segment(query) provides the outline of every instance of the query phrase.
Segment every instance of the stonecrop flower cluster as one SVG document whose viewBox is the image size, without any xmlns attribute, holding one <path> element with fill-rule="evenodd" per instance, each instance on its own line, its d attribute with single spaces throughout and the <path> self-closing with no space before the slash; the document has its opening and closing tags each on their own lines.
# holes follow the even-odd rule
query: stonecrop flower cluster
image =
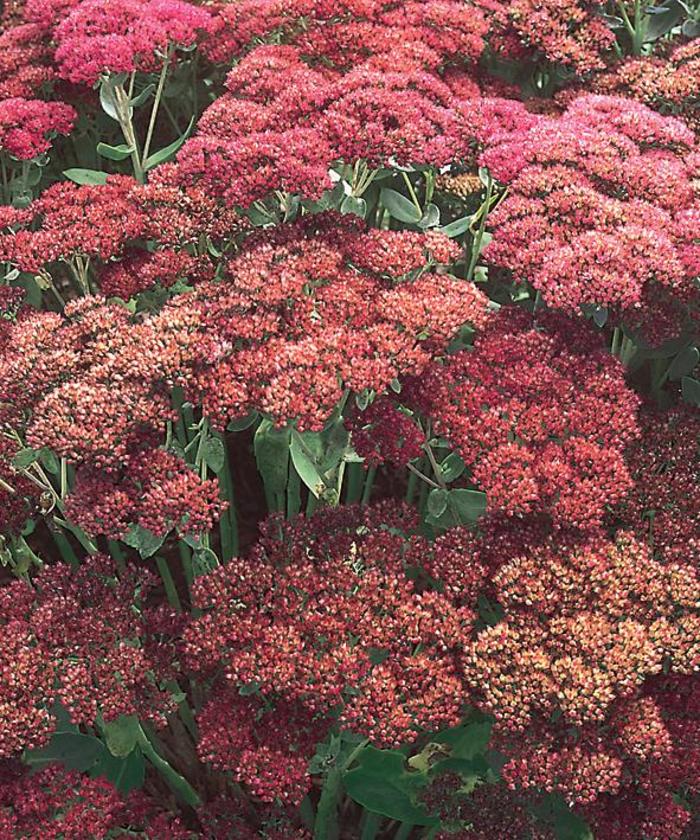
<svg viewBox="0 0 700 840">
<path fill-rule="evenodd" d="M 0 839 L 109 840 L 696 840 L 700 832 L 700 13 L 696 3 L 559 0 L 8 0 L 0 10 Z"/>
</svg>

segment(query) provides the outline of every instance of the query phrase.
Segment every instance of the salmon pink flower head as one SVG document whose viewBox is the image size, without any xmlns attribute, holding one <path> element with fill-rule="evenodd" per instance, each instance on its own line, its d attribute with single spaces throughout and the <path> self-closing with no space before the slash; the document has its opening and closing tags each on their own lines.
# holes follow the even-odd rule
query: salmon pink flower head
<svg viewBox="0 0 700 840">
<path fill-rule="evenodd" d="M 30 160 L 49 150 L 52 137 L 58 134 L 65 135 L 69 134 L 77 116 L 75 110 L 69 105 L 58 102 L 48 102 L 18 98 L 0 100 L 0 151 L 4 151 L 13 157 L 22 160 Z"/>
<path fill-rule="evenodd" d="M 85 0 L 73 8 L 56 28 L 54 36 L 57 44 L 55 56 L 60 77 L 72 82 L 92 85 L 105 74 L 131 73 L 135 71 L 152 72 L 159 70 L 170 46 L 188 48 L 196 45 L 201 33 L 208 28 L 211 18 L 208 12 L 202 8 L 181 0 Z"/>
<path fill-rule="evenodd" d="M 564 317 L 550 315 L 535 321 L 522 310 L 503 308 L 475 340 L 473 351 L 461 351 L 431 364 L 425 372 L 408 384 L 401 398 L 433 421 L 435 431 L 449 440 L 470 469 L 473 480 L 486 491 L 489 510 L 513 516 L 548 514 L 557 526 L 572 526 L 585 529 L 601 524 L 607 505 L 622 500 L 632 484 L 623 456 L 625 446 L 639 435 L 636 413 L 640 398 L 625 384 L 623 366 L 606 351 L 595 334 L 582 325 L 578 330 Z"/>
<path fill-rule="evenodd" d="M 484 136 L 486 148 L 480 160 L 496 178 L 509 185 L 508 196 L 489 219 L 495 237 L 484 252 L 488 261 L 511 271 L 515 282 L 530 282 L 548 304 L 571 314 L 580 313 L 583 304 L 607 307 L 618 317 L 630 317 L 639 322 L 639 310 L 647 305 L 657 287 L 684 304 L 695 291 L 694 235 L 688 222 L 698 204 L 695 139 L 691 130 L 679 119 L 662 116 L 647 107 L 622 98 L 587 95 L 577 97 L 560 117 L 544 117 L 493 142 Z"/>
</svg>

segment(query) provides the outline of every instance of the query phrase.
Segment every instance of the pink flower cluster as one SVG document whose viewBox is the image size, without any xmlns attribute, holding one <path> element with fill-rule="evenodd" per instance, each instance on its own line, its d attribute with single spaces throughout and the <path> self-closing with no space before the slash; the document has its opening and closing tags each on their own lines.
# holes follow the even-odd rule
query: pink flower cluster
<svg viewBox="0 0 700 840">
<path fill-rule="evenodd" d="M 3 629 L 2 670 L 2 711 L 0 715 L 0 757 L 14 757 L 23 749 L 47 743 L 55 724 L 53 710 L 56 700 L 63 704 L 75 723 L 93 724 L 99 714 L 106 722 L 124 715 L 136 714 L 160 724 L 171 707 L 170 695 L 159 684 L 168 675 L 159 668 L 159 660 L 149 654 L 148 622 L 143 608 L 143 599 L 153 582 L 147 572 L 131 570 L 117 579 L 112 558 L 97 554 L 85 560 L 77 571 L 61 564 L 44 568 L 34 579 L 33 585 L 23 581 L 17 581 L 0 589 L 0 623 Z"/>
<path fill-rule="evenodd" d="M 60 77 L 72 82 L 92 85 L 104 74 L 130 73 L 134 71 L 151 72 L 159 70 L 171 46 L 190 47 L 196 44 L 200 35 L 209 27 L 210 15 L 206 10 L 181 0 L 84 0 L 78 3 L 70 3 L 68 14 L 55 28 L 54 37 L 57 45 L 55 57 Z"/>
<path fill-rule="evenodd" d="M 691 563 L 664 565 L 653 559 L 649 550 L 629 534 L 621 533 L 613 543 L 601 532 L 583 539 L 567 534 L 555 537 L 534 531 L 523 538 L 512 528 L 495 522 L 461 562 L 499 563 L 492 575 L 493 595 L 505 611 L 501 621 L 480 631 L 467 647 L 464 668 L 479 706 L 496 717 L 496 746 L 507 756 L 502 775 L 513 790 L 559 791 L 570 801 L 590 804 L 595 827 L 614 835 L 606 820 L 607 809 L 620 809 L 628 798 L 653 796 L 670 803 L 672 792 L 682 784 L 697 789 L 696 745 L 679 734 L 697 729 L 698 606 L 700 602 L 700 581 Z M 653 816 L 635 808 L 627 817 L 630 827 Z"/>
<path fill-rule="evenodd" d="M 548 304 L 574 315 L 585 304 L 603 306 L 616 311 L 633 310 L 648 302 L 655 286 L 661 286 L 683 302 L 697 293 L 692 281 L 696 273 L 695 237 L 686 227 L 687 214 L 697 214 L 697 156 L 693 132 L 677 118 L 661 116 L 645 106 L 619 98 L 585 95 L 574 100 L 560 117 L 543 117 L 531 128 L 494 144 L 481 157 L 495 178 L 509 184 L 509 195 L 489 219 L 495 237 L 485 253 L 491 263 L 511 270 L 516 281 L 530 282 Z"/>
<path fill-rule="evenodd" d="M 296 420 L 301 428 L 320 430 L 345 390 L 383 392 L 396 377 L 419 373 L 467 321 L 479 326 L 487 321 L 486 298 L 475 286 L 434 269 L 452 261 L 457 253 L 455 244 L 441 234 L 369 230 L 362 224 L 330 214 L 313 216 L 298 223 L 250 237 L 241 252 L 229 262 L 224 281 L 199 284 L 193 296 L 175 299 L 163 314 L 197 311 L 202 339 L 193 375 L 193 400 L 202 404 L 207 415 L 220 426 L 253 410 L 263 411 L 280 424 Z"/>
<path fill-rule="evenodd" d="M 0 99 L 0 150 L 20 160 L 30 160 L 47 151 L 51 146 L 51 138 L 57 134 L 66 135 L 70 133 L 77 115 L 71 106 L 57 102 L 53 103 L 19 98 Z"/>
<path fill-rule="evenodd" d="M 279 797 L 299 801 L 308 789 L 307 761 L 315 742 L 322 739 L 330 724 L 329 715 L 339 708 L 341 723 L 386 747 L 414 740 L 420 732 L 457 723 L 465 696 L 458 665 L 460 651 L 477 618 L 471 608 L 453 601 L 451 594 L 419 589 L 407 576 L 402 558 L 406 530 L 418 524 L 411 509 L 379 505 L 369 509 L 344 508 L 288 523 L 272 517 L 264 526 L 263 537 L 246 560 L 233 561 L 196 582 L 195 603 L 204 615 L 193 620 L 184 635 L 187 666 L 203 676 L 221 675 L 230 689 L 219 689 L 200 715 L 200 753 L 205 760 L 238 774 L 263 799 Z M 458 550 L 451 539 L 432 546 L 423 538 L 415 538 L 411 550 L 440 564 L 442 556 Z M 271 740 L 251 734 L 261 714 L 266 721 L 261 731 L 269 731 Z M 241 698 L 238 688 L 250 688 L 251 697 Z M 237 726 L 222 725 L 234 717 Z"/>
<path fill-rule="evenodd" d="M 501 57 L 513 60 L 542 58 L 554 65 L 559 65 L 583 75 L 605 67 L 605 60 L 615 44 L 615 36 L 603 18 L 605 4 L 598 0 L 485 0 L 480 0 L 480 5 L 490 12 L 489 19 L 490 29 L 488 37 L 489 46 Z"/>
<path fill-rule="evenodd" d="M 475 341 L 473 351 L 464 350 L 434 364 L 408 388 L 407 402 L 433 421 L 434 430 L 453 445 L 471 470 L 474 481 L 486 491 L 489 509 L 516 516 L 547 513 L 556 526 L 587 528 L 601 524 L 607 506 L 622 500 L 633 485 L 623 457 L 626 444 L 638 437 L 636 414 L 639 399 L 625 384 L 622 366 L 602 346 L 593 332 L 555 315 L 546 315 L 534 319 L 521 310 L 502 309 Z"/>
</svg>

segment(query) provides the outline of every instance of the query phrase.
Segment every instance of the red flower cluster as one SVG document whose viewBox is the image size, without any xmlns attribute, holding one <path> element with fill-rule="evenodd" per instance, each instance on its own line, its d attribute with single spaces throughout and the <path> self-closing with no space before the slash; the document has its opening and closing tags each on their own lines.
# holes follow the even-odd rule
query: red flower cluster
<svg viewBox="0 0 700 840">
<path fill-rule="evenodd" d="M 362 158 L 375 168 L 393 161 L 441 166 L 464 157 L 468 151 L 468 130 L 454 105 L 452 89 L 412 57 L 387 60 L 372 58 L 343 74 L 308 65 L 304 49 L 290 46 L 263 46 L 243 58 L 226 79 L 229 92 L 215 101 L 200 119 L 197 136 L 187 142 L 177 158 L 181 183 L 201 185 L 230 205 L 246 206 L 277 189 L 316 198 L 331 184 L 326 175 L 331 162 L 341 159 L 351 163 Z"/>
<path fill-rule="evenodd" d="M 615 42 L 615 35 L 603 18 L 605 3 L 600 0 L 495 0 L 480 0 L 480 4 L 491 13 L 489 17 L 490 29 L 488 37 L 489 46 L 500 56 L 517 61 L 526 58 L 533 60 L 542 59 L 582 74 L 604 69 L 606 55 L 610 53 Z"/>
<path fill-rule="evenodd" d="M 133 792 L 124 800 L 109 782 L 101 778 L 92 779 L 54 764 L 32 775 L 17 761 L 0 762 L 0 835 L 4 838 L 41 838 L 45 840 L 82 840 L 92 838 L 137 836 L 155 840 L 194 840 L 195 835 L 184 827 L 180 820 L 158 806 L 153 798 L 139 792 Z"/>
<path fill-rule="evenodd" d="M 142 211 L 132 193 L 134 181 L 127 176 L 111 176 L 104 186 L 81 186 L 65 180 L 48 188 L 26 209 L 2 208 L 0 219 L 0 258 L 14 264 L 23 271 L 38 272 L 47 264 L 61 260 L 69 262 L 76 256 L 106 260 L 119 254 L 129 240 L 140 236 L 143 226 Z"/>
<path fill-rule="evenodd" d="M 490 510 L 518 516 L 546 512 L 557 526 L 591 527 L 601 523 L 607 506 L 622 500 L 632 485 L 623 457 L 625 445 L 639 435 L 635 419 L 639 398 L 625 385 L 622 367 L 601 345 L 593 332 L 553 315 L 544 315 L 537 322 L 521 310 L 503 309 L 475 341 L 474 350 L 459 352 L 432 366 L 408 387 L 408 401 L 434 422 L 434 430 L 451 442 L 472 472 L 473 480 L 486 491 Z"/>
<path fill-rule="evenodd" d="M 386 746 L 414 740 L 419 732 L 457 723 L 465 694 L 458 671 L 458 653 L 476 618 L 470 607 L 455 604 L 447 594 L 420 590 L 407 578 L 402 558 L 405 539 L 400 533 L 417 524 L 410 510 L 379 505 L 369 509 L 343 508 L 290 523 L 273 518 L 264 526 L 263 537 L 248 559 L 231 562 L 196 582 L 195 603 L 205 613 L 192 621 L 184 636 L 188 667 L 207 677 L 223 673 L 231 686 L 230 692 L 218 692 L 199 718 L 203 734 L 200 746 L 203 758 L 240 774 L 240 779 L 258 787 L 257 795 L 301 798 L 308 787 L 305 761 L 278 760 L 277 752 L 298 749 L 302 758 L 312 747 L 305 739 L 321 740 L 330 722 L 322 719 L 335 711 L 346 727 Z M 250 733 L 261 698 L 274 705 L 269 723 Z M 413 547 L 427 556 L 451 549 L 451 543 L 433 548 L 423 539 Z M 239 686 L 255 692 L 260 698 L 243 700 L 236 692 Z M 274 732 L 275 742 L 266 743 L 264 731 Z M 233 714 L 240 725 L 222 726 Z M 285 719 L 284 727 L 277 722 L 278 715 Z"/>
<path fill-rule="evenodd" d="M 624 96 L 638 100 L 662 112 L 680 114 L 696 131 L 699 126 L 695 105 L 700 95 L 700 37 L 673 47 L 666 55 L 656 55 L 641 57 L 631 57 L 611 67 L 608 71 L 595 76 L 591 81 L 595 92 Z"/>
<path fill-rule="evenodd" d="M 493 577 L 496 598 L 505 610 L 504 620 L 481 631 L 467 650 L 465 672 L 484 709 L 495 715 L 501 735 L 499 744 L 509 758 L 502 773 L 512 787 L 558 790 L 577 802 L 593 802 L 603 793 L 617 794 L 629 770 L 639 779 L 643 768 L 668 759 L 674 736 L 657 704 L 665 701 L 645 695 L 650 678 L 666 669 L 697 683 L 700 581 L 694 568 L 687 564 L 663 565 L 653 559 L 648 549 L 628 534 L 621 534 L 613 544 L 603 536 L 548 538 L 507 559 Z M 683 761 L 680 776 L 693 772 L 691 763 Z M 677 775 L 669 789 L 680 783 Z"/>
<path fill-rule="evenodd" d="M 290 0 L 242 0 L 234 4 L 223 4 L 217 10 L 209 37 L 203 46 L 205 53 L 218 62 L 228 63 L 258 43 L 280 38 L 286 43 L 298 46 L 315 63 L 328 63 L 340 69 L 346 69 L 361 62 L 371 55 L 412 54 L 434 67 L 455 58 L 476 62 L 484 48 L 484 36 L 487 26 L 484 16 L 476 6 L 450 0 Z"/>
<path fill-rule="evenodd" d="M 13 97 L 26 98 L 35 97 L 40 89 L 55 78 L 55 70 L 51 65 L 52 51 L 41 28 L 31 23 L 9 27 L 0 33 L 0 97 L 4 99 Z"/>
<path fill-rule="evenodd" d="M 665 413 L 647 408 L 640 415 L 642 437 L 628 447 L 626 456 L 634 487 L 620 513 L 623 520 L 635 529 L 641 539 L 647 540 L 656 555 L 666 562 L 686 562 L 700 564 L 700 519 L 697 514 L 695 492 L 700 476 L 700 416 L 689 408 L 678 407 Z"/>
<path fill-rule="evenodd" d="M 35 577 L 34 585 L 19 580 L 0 589 L 0 622 L 3 634 L 1 691 L 3 702 L 0 717 L 0 756 L 12 757 L 24 748 L 41 745 L 47 741 L 55 722 L 51 709 L 56 701 L 61 701 L 75 723 L 93 724 L 98 714 L 107 722 L 125 714 L 136 714 L 159 723 L 171 706 L 170 694 L 160 689 L 157 662 L 148 652 L 149 641 L 146 616 L 143 611 L 143 601 L 151 581 L 147 572 L 132 570 L 117 580 L 112 559 L 101 555 L 87 558 L 76 571 L 62 565 L 46 567 Z"/>
<path fill-rule="evenodd" d="M 486 297 L 473 285 L 432 269 L 455 259 L 456 245 L 441 234 L 367 230 L 359 223 L 343 221 L 332 213 L 251 237 L 239 255 L 229 262 L 227 276 L 222 282 L 200 283 L 192 297 L 175 299 L 163 313 L 194 307 L 200 314 L 202 336 L 211 355 L 201 346 L 195 373 L 194 401 L 201 401 L 207 415 L 220 424 L 258 409 L 272 416 L 279 424 L 296 420 L 301 428 L 321 429 L 346 388 L 358 392 L 369 388 L 382 393 L 396 377 L 421 371 L 466 321 L 481 326 L 487 319 Z"/>
<path fill-rule="evenodd" d="M 18 159 L 29 160 L 47 151 L 51 145 L 51 137 L 56 134 L 68 135 L 76 118 L 76 112 L 71 106 L 57 102 L 53 103 L 19 98 L 0 99 L 0 150 Z"/>
<path fill-rule="evenodd" d="M 697 154 L 688 154 L 694 147 L 694 135 L 679 119 L 661 116 L 646 107 L 623 99 L 588 95 L 577 98 L 560 117 L 543 117 L 531 128 L 489 148 L 482 157 L 495 177 L 510 184 L 508 197 L 490 218 L 495 237 L 485 253 L 492 263 L 510 269 L 517 281 L 530 281 L 548 304 L 575 314 L 583 304 L 595 304 L 617 310 L 630 310 L 646 302 L 656 283 L 683 301 L 696 294 L 692 282 L 696 267 L 688 262 L 697 248 L 694 235 L 684 228 L 685 213 L 697 212 L 696 178 Z"/>
<path fill-rule="evenodd" d="M 89 467 L 77 472 L 75 487 L 65 502 L 66 514 L 76 523 L 90 534 L 103 534 L 114 539 L 122 538 L 128 531 L 130 525 L 137 525 L 159 536 L 163 536 L 175 528 L 179 534 L 188 533 L 194 534 L 211 529 L 225 507 L 220 500 L 218 483 L 214 480 L 203 480 L 178 457 L 161 449 L 154 449 L 130 461 L 128 472 L 118 477 Z"/>
<path fill-rule="evenodd" d="M 61 5 L 72 7 L 67 15 L 56 27 L 54 35 L 57 46 L 55 56 L 60 77 L 72 82 L 92 85 L 104 74 L 130 73 L 134 71 L 151 72 L 159 70 L 170 47 L 190 47 L 196 44 L 201 32 L 209 28 L 210 16 L 206 10 L 181 0 L 150 0 L 143 2 L 136 0 L 84 0 Z"/>
</svg>

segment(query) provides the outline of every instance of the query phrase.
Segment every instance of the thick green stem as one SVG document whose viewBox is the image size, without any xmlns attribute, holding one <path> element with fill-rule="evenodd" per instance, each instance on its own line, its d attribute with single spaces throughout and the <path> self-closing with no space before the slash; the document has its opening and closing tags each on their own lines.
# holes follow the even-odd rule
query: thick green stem
<svg viewBox="0 0 700 840">
<path fill-rule="evenodd" d="M 286 517 L 289 519 L 294 517 L 300 512 L 301 506 L 301 482 L 300 478 L 290 458 L 288 478 L 286 489 Z"/>
<path fill-rule="evenodd" d="M 332 840 L 338 836 L 337 813 L 337 804 L 341 787 L 341 771 L 337 768 L 333 768 L 328 772 L 319 800 L 314 827 L 314 840 Z"/>
<path fill-rule="evenodd" d="M 201 805 L 200 797 L 188 781 L 173 768 L 155 749 L 141 726 L 139 726 L 139 745 L 144 755 L 167 783 L 171 789 L 180 800 L 195 809 Z"/>
<path fill-rule="evenodd" d="M 233 480 L 228 452 L 223 435 L 217 434 L 224 448 L 224 466 L 219 478 L 221 489 L 229 506 L 222 516 L 220 522 L 221 548 L 222 560 L 226 562 L 239 554 L 239 539 Z"/>
<path fill-rule="evenodd" d="M 345 500 L 346 504 L 353 504 L 357 503 L 361 500 L 366 471 L 362 463 L 350 463 L 347 468 L 347 476 L 346 495 Z"/>
<path fill-rule="evenodd" d="M 156 564 L 163 583 L 167 599 L 170 605 L 178 612 L 182 612 L 182 607 L 175 583 L 171 573 L 167 559 L 161 556 L 156 556 Z"/>
<path fill-rule="evenodd" d="M 487 219 L 489 214 L 494 185 L 493 180 L 489 175 L 487 183 L 486 197 L 481 209 L 480 221 L 478 230 L 472 245 L 472 251 L 469 264 L 466 275 L 466 280 L 472 281 L 477 262 L 481 252 L 482 243 Z"/>
<path fill-rule="evenodd" d="M 119 124 L 126 143 L 131 149 L 131 157 L 134 176 L 139 182 L 143 183 L 144 179 L 144 174 L 141 157 L 139 151 L 139 146 L 133 124 L 130 97 L 126 92 L 122 85 L 115 85 L 114 90 L 114 95 L 117 115 Z"/>
<path fill-rule="evenodd" d="M 118 542 L 113 540 L 108 540 L 108 547 L 110 556 L 114 558 L 117 568 L 120 573 L 126 572 L 125 554 Z"/>
<path fill-rule="evenodd" d="M 367 473 L 361 500 L 361 506 L 364 507 L 370 503 L 372 491 L 377 471 L 377 467 L 370 467 Z"/>
<path fill-rule="evenodd" d="M 157 86 L 146 135 L 143 148 L 142 157 L 143 165 L 147 166 L 147 161 L 156 121 L 160 103 L 162 98 L 164 87 L 172 54 L 172 46 L 169 45 L 162 67 Z"/>
<path fill-rule="evenodd" d="M 61 532 L 53 528 L 48 528 L 63 560 L 74 568 L 78 568 L 80 566 L 80 562 L 69 541 Z"/>
</svg>

